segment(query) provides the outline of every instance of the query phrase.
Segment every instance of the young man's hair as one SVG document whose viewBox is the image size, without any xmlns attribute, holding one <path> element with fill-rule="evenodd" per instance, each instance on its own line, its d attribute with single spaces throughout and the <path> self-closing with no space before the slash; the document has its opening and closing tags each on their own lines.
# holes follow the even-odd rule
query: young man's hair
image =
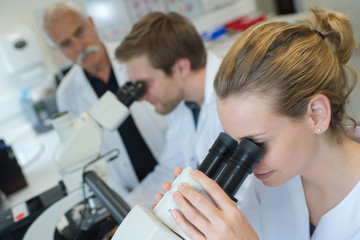
<svg viewBox="0 0 360 240">
<path fill-rule="evenodd" d="M 206 51 L 202 40 L 195 28 L 189 20 L 182 16 L 176 13 L 169 13 L 153 12 L 140 19 L 139 22 L 134 25 L 129 35 L 125 38 L 117 49 L 115 54 L 118 60 L 123 61 L 127 61 L 134 57 L 146 54 L 150 63 L 154 68 L 161 69 L 169 76 L 172 74 L 172 68 L 175 62 L 181 58 L 185 58 L 190 61 L 192 70 L 197 70 L 205 67 L 206 61 Z"/>
</svg>

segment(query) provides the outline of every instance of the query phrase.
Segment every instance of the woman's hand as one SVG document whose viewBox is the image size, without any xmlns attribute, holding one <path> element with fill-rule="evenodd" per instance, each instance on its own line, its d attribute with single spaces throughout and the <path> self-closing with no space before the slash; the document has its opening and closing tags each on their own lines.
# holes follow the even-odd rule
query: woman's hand
<svg viewBox="0 0 360 240">
<path fill-rule="evenodd" d="M 162 190 L 165 192 L 169 191 L 171 187 L 172 183 L 171 182 L 167 182 L 162 185 Z M 178 178 L 176 177 L 181 173 L 183 168 L 179 167 L 177 167 L 173 170 L 174 178 Z M 155 199 L 157 203 L 162 199 L 163 196 L 164 195 L 159 193 L 155 195 Z M 153 208 L 157 205 L 155 204 L 151 207 Z"/>
<path fill-rule="evenodd" d="M 202 195 L 186 184 L 180 184 L 178 191 L 174 192 L 173 199 L 181 211 L 176 210 L 172 210 L 171 214 L 177 224 L 190 239 L 248 239 L 259 239 L 255 231 L 252 227 L 243 213 L 238 209 L 236 205 L 219 186 L 217 183 L 198 170 L 192 169 L 190 173 L 190 176 L 201 185 L 212 199 L 216 205 L 216 207 L 211 203 Z M 171 183 L 165 183 L 162 190 L 167 191 L 171 188 Z M 174 175 L 177 176 L 176 174 L 178 170 L 174 169 Z M 161 200 L 161 195 L 157 197 Z"/>
</svg>

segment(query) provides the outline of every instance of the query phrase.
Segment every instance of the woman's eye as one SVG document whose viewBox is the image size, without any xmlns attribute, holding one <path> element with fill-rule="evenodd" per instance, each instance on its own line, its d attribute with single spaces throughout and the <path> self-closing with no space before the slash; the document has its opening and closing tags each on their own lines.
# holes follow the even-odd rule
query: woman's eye
<svg viewBox="0 0 360 240">
<path fill-rule="evenodd" d="M 265 143 L 263 142 L 255 142 L 255 144 L 256 144 L 262 149 L 266 148 L 265 147 Z"/>
<path fill-rule="evenodd" d="M 253 139 L 248 139 L 251 141 L 261 148 L 262 149 L 264 149 L 265 145 L 265 142 Z"/>
</svg>

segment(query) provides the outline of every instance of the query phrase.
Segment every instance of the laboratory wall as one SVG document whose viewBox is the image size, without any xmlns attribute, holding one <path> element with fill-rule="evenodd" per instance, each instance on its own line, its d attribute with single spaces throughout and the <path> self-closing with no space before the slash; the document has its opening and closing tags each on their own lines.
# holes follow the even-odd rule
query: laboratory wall
<svg viewBox="0 0 360 240">
<path fill-rule="evenodd" d="M 38 0 L 34 1 L 20 0 L 14 0 L 10 1 L 4 0 L 0 0 L 0 14 L 1 18 L 0 25 L 0 36 L 7 35 L 25 26 L 29 28 L 34 34 L 36 39 L 39 43 L 44 59 L 44 63 L 46 71 L 50 72 L 54 70 L 55 68 L 47 49 L 47 45 L 45 44 L 41 35 L 41 29 L 39 24 L 36 19 L 36 12 L 57 1 L 54 0 Z M 0 119 L 0 137 L 9 136 L 9 133 L 14 132 L 13 136 L 17 135 L 15 131 L 22 131 L 21 128 L 25 129 L 29 132 L 31 132 L 31 126 L 24 124 L 27 121 L 22 113 L 22 108 L 20 103 L 21 95 L 18 84 L 15 82 L 15 78 L 9 75 L 5 69 L 4 65 L 0 63 L 0 106 L 1 110 Z"/>
<path fill-rule="evenodd" d="M 44 73 L 36 80 L 40 83 L 48 81 L 51 81 L 57 69 L 56 65 L 48 45 L 44 40 L 41 26 L 38 15 L 42 12 L 50 5 L 59 1 L 53 0 L 34 0 L 30 1 L 26 0 L 0 0 L 0 14 L 1 18 L 0 25 L 0 37 L 9 36 L 9 35 L 17 32 L 24 27 L 29 29 L 35 38 L 36 42 L 39 46 L 43 60 L 43 65 Z M 25 115 L 21 104 L 22 94 L 21 90 L 23 90 L 27 88 L 26 82 L 19 82 L 19 79 L 15 75 L 9 74 L 2 61 L 0 61 L 0 107 L 1 111 L 0 118 L 0 137 L 11 143 L 24 136 L 35 135 L 31 125 Z"/>
<path fill-rule="evenodd" d="M 5 35 L 9 33 L 13 32 L 25 26 L 30 28 L 35 34 L 36 38 L 39 42 L 42 49 L 45 60 L 46 67 L 49 71 L 54 70 L 55 67 L 52 61 L 46 44 L 43 39 L 41 35 L 41 28 L 39 23 L 37 20 L 36 14 L 39 13 L 48 6 L 58 1 L 52 0 L 38 0 L 34 1 L 18 0 L 6 1 L 8 0 L 0 0 L 0 15 L 2 20 L 0 22 L 0 35 Z M 3 66 L 0 65 L 0 97 L 12 91 L 17 87 L 16 83 L 12 82 L 12 79 L 8 77 Z"/>
</svg>

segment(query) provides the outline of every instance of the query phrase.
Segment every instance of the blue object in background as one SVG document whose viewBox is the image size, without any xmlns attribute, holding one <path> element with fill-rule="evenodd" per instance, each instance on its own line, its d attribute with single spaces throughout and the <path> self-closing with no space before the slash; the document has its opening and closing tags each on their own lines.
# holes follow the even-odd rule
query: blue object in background
<svg viewBox="0 0 360 240">
<path fill-rule="evenodd" d="M 220 26 L 222 27 L 215 28 L 215 29 L 211 31 L 207 31 L 202 33 L 201 36 L 204 41 L 211 41 L 215 40 L 221 36 L 222 36 L 226 34 L 226 30 L 225 26 Z"/>
</svg>

